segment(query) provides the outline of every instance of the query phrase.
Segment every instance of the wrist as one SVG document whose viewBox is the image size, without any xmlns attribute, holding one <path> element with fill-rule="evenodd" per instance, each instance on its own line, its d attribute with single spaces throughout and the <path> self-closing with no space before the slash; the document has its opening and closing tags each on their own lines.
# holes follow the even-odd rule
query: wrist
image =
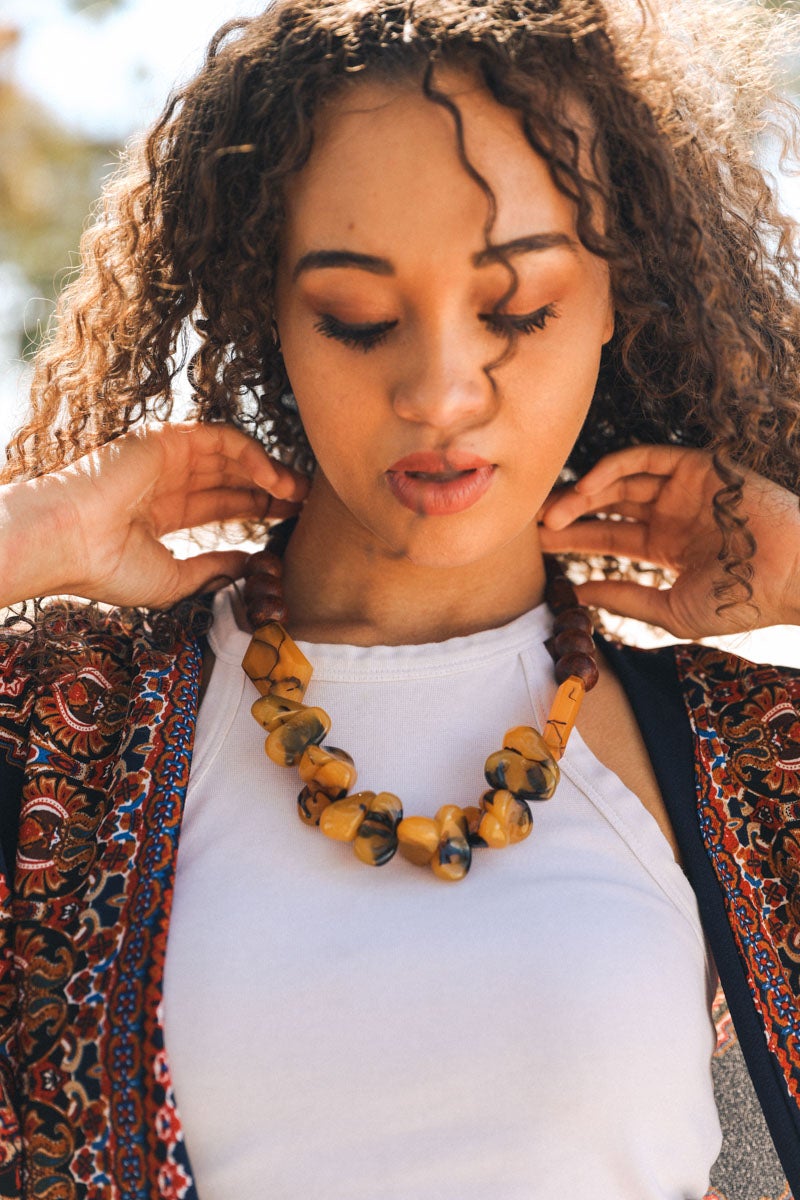
<svg viewBox="0 0 800 1200">
<path fill-rule="evenodd" d="M 0 607 L 35 597 L 70 592 L 79 560 L 74 515 L 65 504 L 56 477 L 44 476 L 33 480 L 14 481 L 0 487 Z"/>
</svg>

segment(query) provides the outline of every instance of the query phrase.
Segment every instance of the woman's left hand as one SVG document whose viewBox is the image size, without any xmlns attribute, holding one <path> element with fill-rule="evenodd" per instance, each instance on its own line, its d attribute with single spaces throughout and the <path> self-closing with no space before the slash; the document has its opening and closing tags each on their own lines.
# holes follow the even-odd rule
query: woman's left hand
<svg viewBox="0 0 800 1200">
<path fill-rule="evenodd" d="M 613 555 L 667 568 L 677 576 L 671 588 L 658 588 L 625 581 L 591 581 L 576 588 L 582 602 L 661 627 L 681 639 L 740 632 L 767 625 L 800 623 L 800 508 L 797 496 L 753 472 L 738 468 L 744 479 L 742 503 L 736 514 L 747 518 L 747 527 L 756 542 L 750 603 L 741 598 L 741 588 L 721 596 L 718 588 L 728 580 L 718 559 L 723 539 L 713 517 L 713 498 L 723 485 L 707 451 L 669 446 L 640 446 L 608 454 L 574 485 L 553 492 L 539 513 L 541 542 L 544 552 Z M 596 514 L 618 519 L 583 519 Z"/>
</svg>

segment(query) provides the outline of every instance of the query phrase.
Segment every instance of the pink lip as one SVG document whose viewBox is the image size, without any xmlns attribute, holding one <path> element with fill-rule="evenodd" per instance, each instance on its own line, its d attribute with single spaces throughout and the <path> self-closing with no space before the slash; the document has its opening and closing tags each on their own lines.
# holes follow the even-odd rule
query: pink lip
<svg viewBox="0 0 800 1200">
<path fill-rule="evenodd" d="M 491 485 L 495 467 L 480 457 L 453 451 L 446 454 L 422 452 L 405 457 L 394 464 L 386 473 L 387 484 L 394 497 L 405 507 L 420 515 L 433 516 L 454 514 L 470 508 L 482 497 Z"/>
</svg>

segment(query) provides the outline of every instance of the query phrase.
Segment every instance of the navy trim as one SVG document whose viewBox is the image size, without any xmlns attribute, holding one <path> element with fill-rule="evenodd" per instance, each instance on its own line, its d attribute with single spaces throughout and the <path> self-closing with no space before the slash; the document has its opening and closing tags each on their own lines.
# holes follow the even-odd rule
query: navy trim
<svg viewBox="0 0 800 1200">
<path fill-rule="evenodd" d="M 728 920 L 722 892 L 703 842 L 695 803 L 687 803 L 687 798 L 696 796 L 694 736 L 678 678 L 673 647 L 644 651 L 600 640 L 601 649 L 626 692 L 640 728 L 683 856 L 684 869 L 697 897 L 701 918 L 715 961 L 747 1067 L 793 1195 L 800 1196 L 800 1112 L 788 1092 L 784 1076 L 770 1050 L 748 985 L 746 973 Z"/>
</svg>

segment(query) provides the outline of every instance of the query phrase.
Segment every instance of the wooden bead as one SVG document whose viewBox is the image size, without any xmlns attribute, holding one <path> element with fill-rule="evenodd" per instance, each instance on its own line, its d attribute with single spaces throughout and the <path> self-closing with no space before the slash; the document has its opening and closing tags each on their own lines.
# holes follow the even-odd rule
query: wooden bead
<svg viewBox="0 0 800 1200">
<path fill-rule="evenodd" d="M 279 557 L 267 549 L 263 549 L 250 555 L 245 565 L 243 573 L 246 581 L 251 578 L 265 575 L 279 580 L 282 575 L 282 563 Z"/>
<path fill-rule="evenodd" d="M 512 748 L 505 748 L 488 757 L 485 766 L 485 777 L 491 788 L 510 791 L 519 799 L 546 800 L 553 795 L 559 779 L 558 766 L 548 750 L 546 761 L 531 760 Z"/>
<path fill-rule="evenodd" d="M 269 692 L 299 701 L 302 699 L 313 672 L 312 666 L 280 624 L 273 621 L 259 627 L 255 632 L 243 660 L 242 667 L 263 695 Z"/>
<path fill-rule="evenodd" d="M 354 840 L 363 821 L 370 803 L 374 798 L 374 793 L 362 792 L 330 803 L 321 814 L 319 826 L 323 833 L 331 839 L 348 842 Z"/>
<path fill-rule="evenodd" d="M 368 865 L 379 866 L 383 865 L 393 857 L 398 847 L 397 827 L 403 815 L 402 805 L 398 797 L 390 793 L 383 792 L 376 795 L 371 803 L 355 838 L 354 848 L 358 857 Z"/>
<path fill-rule="evenodd" d="M 582 653 L 574 653 L 559 659 L 556 665 L 555 674 L 558 682 L 562 683 L 572 675 L 580 678 L 587 692 L 596 685 L 599 675 L 599 671 L 597 663 L 594 658 Z"/>
<path fill-rule="evenodd" d="M 479 832 L 485 843 L 493 848 L 502 848 L 510 844 L 515 844 L 528 836 L 532 830 L 533 822 L 530 810 L 527 804 L 514 796 L 508 790 L 495 790 L 485 793 L 481 803 L 484 814 L 481 821 Z"/>
<path fill-rule="evenodd" d="M 578 607 L 576 592 L 570 579 L 565 574 L 558 574 L 549 578 L 545 588 L 545 596 L 551 612 L 556 615 L 568 608 Z"/>
<path fill-rule="evenodd" d="M 270 733 L 291 716 L 304 711 L 307 707 L 300 702 L 269 693 L 254 701 L 251 707 L 251 712 L 255 719 Z"/>
<path fill-rule="evenodd" d="M 595 652 L 595 646 L 592 637 L 583 631 L 575 630 L 565 630 L 557 635 L 554 640 L 555 657 L 560 658 L 573 653 L 582 653 L 592 656 Z"/>
<path fill-rule="evenodd" d="M 397 828 L 398 848 L 403 856 L 417 865 L 428 865 L 439 846 L 440 830 L 438 823 L 432 818 L 417 816 L 403 818 L 399 823 Z"/>
<path fill-rule="evenodd" d="M 559 686 L 542 736 L 556 759 L 561 757 L 574 726 L 585 692 L 582 680 L 576 676 L 570 676 Z"/>
<path fill-rule="evenodd" d="M 321 708 L 309 707 L 289 716 L 270 733 L 266 740 L 265 747 L 267 755 L 280 766 L 295 766 L 308 746 L 322 742 L 330 729 L 330 718 Z"/>
<path fill-rule="evenodd" d="M 555 617 L 553 628 L 554 635 L 570 630 L 577 630 L 591 635 L 593 631 L 593 623 L 588 611 L 583 607 L 577 606 L 563 611 Z"/>
<path fill-rule="evenodd" d="M 471 866 L 471 848 L 468 841 L 468 823 L 463 811 L 457 805 L 444 805 L 436 813 L 436 820 L 440 830 L 439 844 L 431 860 L 431 867 L 436 877 L 449 882 L 457 882 L 464 878 Z"/>
<path fill-rule="evenodd" d="M 284 622 L 288 616 L 288 610 L 285 604 L 277 581 L 269 577 L 257 575 L 245 580 L 244 596 L 248 616 L 255 629 L 273 622 Z"/>
<path fill-rule="evenodd" d="M 304 751 L 299 761 L 298 768 L 301 779 L 306 783 L 315 782 L 317 786 L 326 791 L 331 798 L 337 800 L 345 796 L 354 786 L 356 779 L 356 770 L 351 756 L 344 751 L 335 747 L 311 744 Z"/>
<path fill-rule="evenodd" d="M 303 788 L 299 794 L 297 804 L 299 817 L 304 823 L 314 826 L 318 826 L 323 812 L 332 802 L 332 797 L 313 780 Z"/>
</svg>

